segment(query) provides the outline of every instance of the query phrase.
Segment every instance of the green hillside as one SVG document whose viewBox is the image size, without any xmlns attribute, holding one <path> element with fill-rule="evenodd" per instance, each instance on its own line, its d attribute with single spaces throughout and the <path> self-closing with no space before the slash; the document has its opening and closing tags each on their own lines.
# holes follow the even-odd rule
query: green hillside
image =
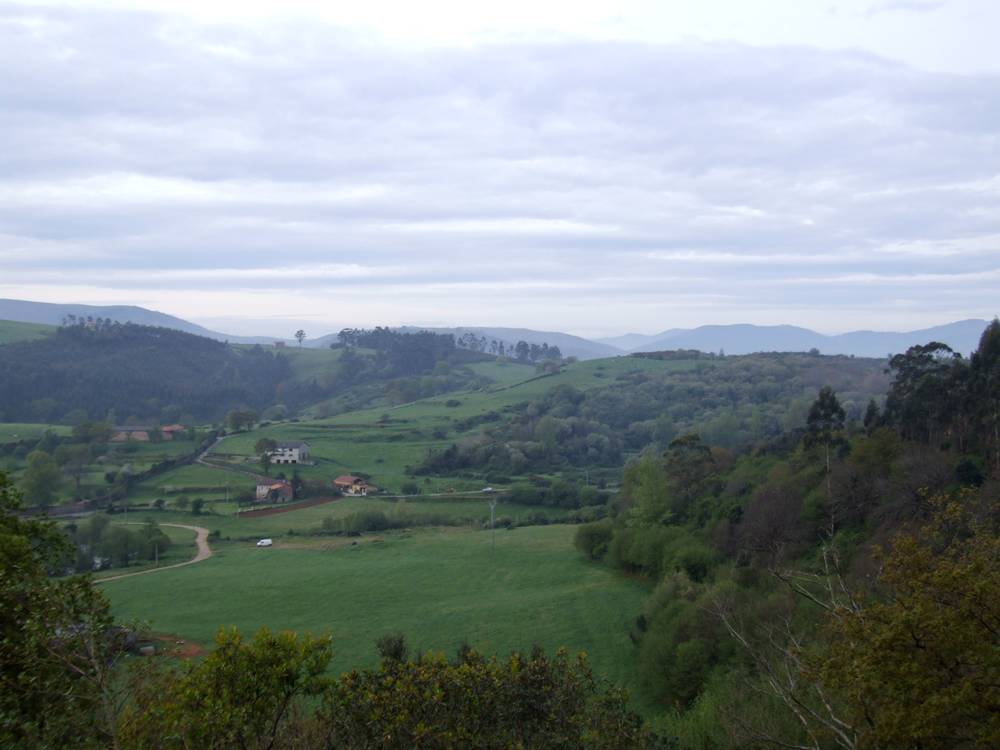
<svg viewBox="0 0 1000 750">
<path fill-rule="evenodd" d="M 56 326 L 34 323 L 0 320 L 0 345 L 11 344 L 16 342 L 37 340 L 51 335 L 57 330 Z"/>
</svg>

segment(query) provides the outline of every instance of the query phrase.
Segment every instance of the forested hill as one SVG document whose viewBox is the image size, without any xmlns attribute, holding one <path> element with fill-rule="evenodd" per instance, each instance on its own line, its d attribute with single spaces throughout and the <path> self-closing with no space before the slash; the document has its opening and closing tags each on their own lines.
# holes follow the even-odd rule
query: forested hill
<svg viewBox="0 0 1000 750">
<path fill-rule="evenodd" d="M 237 349 L 220 342 L 171 329 L 105 322 L 99 326 L 69 326 L 58 329 L 53 335 L 38 340 L 15 343 L 0 348 L 0 421 L 55 421 L 74 410 L 84 410 L 90 418 L 121 421 L 130 416 L 158 419 L 170 407 L 200 419 L 215 419 L 236 405 L 258 408 L 274 402 L 276 387 L 291 375 L 289 360 L 258 347 Z"/>
</svg>

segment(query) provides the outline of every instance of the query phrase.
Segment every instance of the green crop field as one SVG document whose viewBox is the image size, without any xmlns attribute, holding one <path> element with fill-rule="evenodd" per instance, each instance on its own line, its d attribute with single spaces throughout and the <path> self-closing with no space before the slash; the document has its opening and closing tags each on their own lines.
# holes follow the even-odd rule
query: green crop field
<svg viewBox="0 0 1000 750">
<path fill-rule="evenodd" d="M 193 566 L 103 584 L 118 617 L 148 620 L 155 630 L 206 643 L 219 626 L 234 625 L 249 633 L 260 627 L 331 633 L 335 642 L 334 670 L 376 665 L 374 638 L 390 632 L 402 632 L 416 649 L 454 652 L 464 640 L 485 653 L 502 653 L 538 644 L 551 651 L 560 646 L 588 652 L 596 673 L 624 685 L 634 671 L 634 651 L 627 635 L 646 592 L 645 587 L 586 560 L 572 547 L 572 526 L 544 526 L 497 532 L 494 552 L 489 531 L 405 532 L 363 538 L 353 547 L 347 539 L 301 543 L 280 541 L 270 549 L 259 549 L 248 543 L 222 545 L 215 557 Z"/>
<path fill-rule="evenodd" d="M 33 340 L 48 336 L 55 332 L 56 327 L 50 325 L 2 320 L 0 320 L 0 345 Z"/>
</svg>

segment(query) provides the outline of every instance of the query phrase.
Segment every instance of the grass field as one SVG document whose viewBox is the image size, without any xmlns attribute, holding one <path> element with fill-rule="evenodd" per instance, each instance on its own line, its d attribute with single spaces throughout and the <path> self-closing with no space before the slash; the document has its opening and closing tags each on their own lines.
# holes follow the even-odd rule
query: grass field
<svg viewBox="0 0 1000 750">
<path fill-rule="evenodd" d="M 193 566 L 104 584 L 118 617 L 148 620 L 156 630 L 207 643 L 220 625 L 235 625 L 249 633 L 260 627 L 330 633 L 334 639 L 336 671 L 378 664 L 373 639 L 388 632 L 402 632 L 417 650 L 440 650 L 453 653 L 464 640 L 485 653 L 502 653 L 539 644 L 551 651 L 560 646 L 587 651 L 598 674 L 626 686 L 634 669 L 634 651 L 627 635 L 646 593 L 645 587 L 585 560 L 572 546 L 572 526 L 545 526 L 497 532 L 494 552 L 489 531 L 444 531 L 402 532 L 364 538 L 354 547 L 348 539 L 321 542 L 279 542 L 271 549 L 256 549 L 250 543 L 222 545 L 215 557 Z"/>
<path fill-rule="evenodd" d="M 0 320 L 0 345 L 33 340 L 52 335 L 56 330 L 55 326 L 42 324 Z"/>
<path fill-rule="evenodd" d="M 0 423 L 0 444 L 15 443 L 24 440 L 39 440 L 47 430 L 52 430 L 56 435 L 65 436 L 71 434 L 70 426 L 61 425 L 30 423 Z"/>
</svg>

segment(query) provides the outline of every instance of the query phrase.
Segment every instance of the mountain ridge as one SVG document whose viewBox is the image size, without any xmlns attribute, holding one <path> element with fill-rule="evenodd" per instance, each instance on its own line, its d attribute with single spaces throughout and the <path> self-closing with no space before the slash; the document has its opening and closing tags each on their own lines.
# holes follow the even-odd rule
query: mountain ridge
<svg viewBox="0 0 1000 750">
<path fill-rule="evenodd" d="M 621 336 L 591 339 L 561 332 L 497 326 L 455 326 L 451 327 L 393 326 L 394 330 L 409 332 L 424 330 L 436 333 L 450 333 L 458 337 L 467 333 L 504 342 L 505 348 L 521 341 L 559 347 L 564 356 L 592 359 L 642 352 L 681 349 L 738 354 L 772 351 L 806 351 L 817 348 L 822 354 L 838 354 L 873 357 L 882 357 L 901 352 L 914 345 L 938 340 L 966 356 L 974 350 L 988 320 L 971 318 L 911 331 L 889 331 L 857 330 L 831 336 L 794 325 L 761 326 L 745 323 L 667 329 L 655 334 L 628 333 Z M 57 325 L 68 315 L 103 317 L 119 321 L 166 327 L 221 341 L 243 344 L 269 344 L 282 339 L 271 336 L 238 336 L 217 332 L 175 316 L 133 305 L 106 306 L 50 303 L 0 298 L 0 320 Z M 336 332 L 305 340 L 305 347 L 322 348 L 336 341 Z"/>
</svg>

